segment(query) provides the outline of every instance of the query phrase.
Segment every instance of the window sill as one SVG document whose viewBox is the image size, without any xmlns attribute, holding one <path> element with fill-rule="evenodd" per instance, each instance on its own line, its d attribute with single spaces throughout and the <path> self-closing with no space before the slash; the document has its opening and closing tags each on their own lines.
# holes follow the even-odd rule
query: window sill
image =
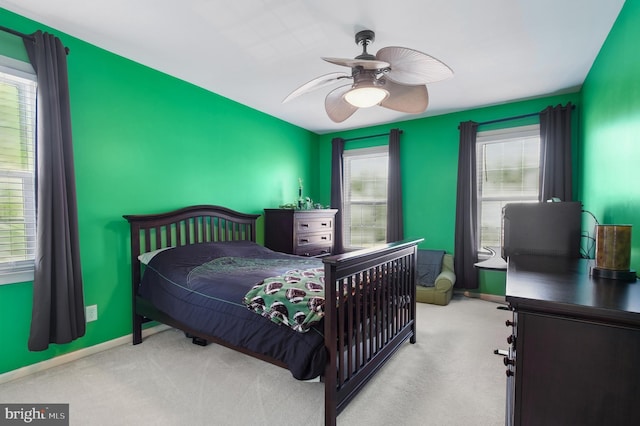
<svg viewBox="0 0 640 426">
<path fill-rule="evenodd" d="M 501 247 L 482 247 L 477 253 L 478 261 L 482 261 L 487 260 L 496 256 L 499 257 L 501 256 Z"/>
<path fill-rule="evenodd" d="M 483 247 L 481 251 L 478 252 L 478 262 L 473 265 L 480 269 L 496 270 L 505 271 L 507 267 L 507 264 L 501 256 L 501 247 Z"/>
<path fill-rule="evenodd" d="M 34 278 L 34 270 L 29 271 L 13 272 L 4 274 L 0 274 L 0 286 L 3 285 L 15 284 L 28 282 L 32 282 Z"/>
</svg>

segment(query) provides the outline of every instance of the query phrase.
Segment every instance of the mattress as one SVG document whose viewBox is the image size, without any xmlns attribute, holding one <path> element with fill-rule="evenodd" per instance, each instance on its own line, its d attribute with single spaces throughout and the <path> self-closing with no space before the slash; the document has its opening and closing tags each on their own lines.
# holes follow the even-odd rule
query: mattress
<svg viewBox="0 0 640 426">
<path fill-rule="evenodd" d="M 273 358 L 286 364 L 294 377 L 300 380 L 308 380 L 323 374 L 327 355 L 324 347 L 323 322 L 302 333 L 284 325 L 279 325 L 248 309 L 242 300 L 249 290 L 267 278 L 277 276 L 292 270 L 300 270 L 324 267 L 320 259 L 295 256 L 276 252 L 250 241 L 233 241 L 194 244 L 163 251 L 155 255 L 146 266 L 138 292 L 140 296 L 149 301 L 159 310 L 197 331 L 223 340 L 229 343 Z"/>
</svg>

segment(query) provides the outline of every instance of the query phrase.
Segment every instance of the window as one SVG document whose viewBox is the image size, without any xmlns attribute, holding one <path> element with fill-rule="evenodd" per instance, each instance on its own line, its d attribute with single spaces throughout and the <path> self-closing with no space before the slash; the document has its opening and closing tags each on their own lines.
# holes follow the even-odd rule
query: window
<svg viewBox="0 0 640 426">
<path fill-rule="evenodd" d="M 478 250 L 483 253 L 485 247 L 500 247 L 501 223 L 502 208 L 509 202 L 536 202 L 539 198 L 540 142 L 539 125 L 535 125 L 492 131 L 478 132 L 476 150 L 477 171 L 478 225 L 480 236 L 478 243 Z"/>
<path fill-rule="evenodd" d="M 33 280 L 33 275 L 35 248 L 35 184 L 34 155 L 35 131 L 35 104 L 36 90 L 35 75 L 25 71 L 1 65 L 0 70 L 0 284 Z M 12 64 L 16 62 L 2 57 L 1 64 Z M 24 64 L 20 62 L 19 68 L 24 68 Z"/>
<path fill-rule="evenodd" d="M 378 147 L 348 150 L 343 152 L 344 178 L 343 233 L 345 248 L 356 248 L 369 247 L 386 242 L 387 192 L 388 168 L 388 147 L 383 145 Z"/>
</svg>

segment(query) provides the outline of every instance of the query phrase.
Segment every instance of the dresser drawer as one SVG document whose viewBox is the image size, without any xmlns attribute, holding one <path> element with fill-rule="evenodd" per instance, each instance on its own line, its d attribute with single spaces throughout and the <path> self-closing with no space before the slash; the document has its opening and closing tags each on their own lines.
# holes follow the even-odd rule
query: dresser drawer
<svg viewBox="0 0 640 426">
<path fill-rule="evenodd" d="M 333 230 L 333 218 L 331 217 L 318 218 L 308 217 L 296 217 L 294 225 L 298 233 L 311 232 L 316 232 L 326 230 Z"/>
<path fill-rule="evenodd" d="M 302 247 L 310 245 L 332 245 L 332 237 L 333 237 L 331 232 L 324 233 L 314 233 L 312 234 L 298 233 L 297 238 L 297 246 Z"/>
<path fill-rule="evenodd" d="M 328 255 L 331 254 L 332 246 L 329 245 L 325 246 L 301 246 L 297 247 L 294 254 L 301 256 L 306 256 L 311 257 Z"/>
</svg>

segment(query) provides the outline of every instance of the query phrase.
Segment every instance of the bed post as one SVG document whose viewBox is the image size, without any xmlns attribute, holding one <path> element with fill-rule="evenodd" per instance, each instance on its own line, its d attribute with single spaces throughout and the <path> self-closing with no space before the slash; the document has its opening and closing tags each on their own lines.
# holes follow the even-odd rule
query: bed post
<svg viewBox="0 0 640 426">
<path fill-rule="evenodd" d="M 133 311 L 133 315 L 132 322 L 133 320 L 132 329 L 133 333 L 132 337 L 132 341 L 133 345 L 141 344 L 142 340 L 142 328 L 143 318 L 134 312 Z"/>
<path fill-rule="evenodd" d="M 142 325 L 144 318 L 136 313 L 136 307 L 137 285 L 139 284 L 141 275 L 141 268 L 140 263 L 137 258 L 141 251 L 140 240 L 140 224 L 131 219 L 135 219 L 133 215 L 124 215 L 123 217 L 130 223 L 131 269 L 131 290 L 132 334 L 132 342 L 134 345 L 142 343 Z"/>
<path fill-rule="evenodd" d="M 413 259 L 412 264 L 410 267 L 409 285 L 411 298 L 410 317 L 412 321 L 412 335 L 409 340 L 411 344 L 415 344 L 417 340 L 416 317 L 417 306 L 416 295 L 416 286 L 418 274 L 417 269 L 417 259 L 418 249 L 417 245 L 413 247 L 414 250 L 412 258 Z"/>
<path fill-rule="evenodd" d="M 338 335 L 337 324 L 336 285 L 325 285 L 325 309 L 326 309 L 324 321 L 325 341 L 325 346 L 327 353 L 327 361 L 324 374 L 325 398 L 325 426 L 336 426 L 338 398 L 337 397 L 338 386 L 337 377 Z M 325 272 L 325 283 L 334 283 L 336 280 L 335 263 L 329 263 L 325 262 L 324 266 Z"/>
<path fill-rule="evenodd" d="M 138 224 L 130 223 L 131 241 L 131 263 L 132 278 L 131 285 L 132 297 L 131 301 L 132 317 L 132 343 L 135 345 L 142 343 L 142 329 L 143 317 L 136 313 L 136 308 L 137 286 L 139 284 L 141 275 L 141 268 L 140 263 L 137 258 L 141 251 L 140 246 L 140 228 Z"/>
</svg>

